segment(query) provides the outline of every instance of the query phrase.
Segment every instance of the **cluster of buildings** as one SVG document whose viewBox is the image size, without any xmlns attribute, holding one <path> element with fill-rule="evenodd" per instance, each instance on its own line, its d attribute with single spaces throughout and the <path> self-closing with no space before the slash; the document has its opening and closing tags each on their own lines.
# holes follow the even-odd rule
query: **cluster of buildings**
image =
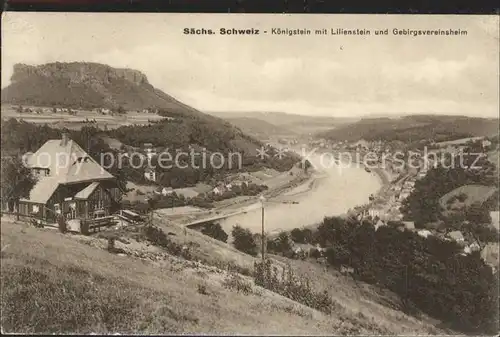
<svg viewBox="0 0 500 337">
<path fill-rule="evenodd" d="M 248 187 L 249 183 L 248 181 L 232 180 L 234 181 L 228 182 L 220 182 L 213 187 L 211 191 L 214 195 L 221 195 L 229 191 L 232 191 L 236 186 L 241 188 L 242 187 Z"/>
</svg>

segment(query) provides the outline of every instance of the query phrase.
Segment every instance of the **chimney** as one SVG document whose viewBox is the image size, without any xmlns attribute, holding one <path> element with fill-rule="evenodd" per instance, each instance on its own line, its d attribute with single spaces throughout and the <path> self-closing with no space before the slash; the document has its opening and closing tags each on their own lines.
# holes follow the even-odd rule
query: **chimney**
<svg viewBox="0 0 500 337">
<path fill-rule="evenodd" d="M 69 136 L 67 132 L 62 132 L 62 136 L 60 144 L 62 146 L 66 146 L 69 140 Z"/>
</svg>

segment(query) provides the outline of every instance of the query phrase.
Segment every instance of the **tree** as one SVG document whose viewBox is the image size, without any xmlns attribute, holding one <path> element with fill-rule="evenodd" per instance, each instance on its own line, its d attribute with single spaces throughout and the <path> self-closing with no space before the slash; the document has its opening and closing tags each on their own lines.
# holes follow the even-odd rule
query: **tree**
<svg viewBox="0 0 500 337">
<path fill-rule="evenodd" d="M 291 234 L 292 241 L 296 242 L 297 243 L 311 243 L 312 241 L 312 230 L 311 230 L 307 228 L 302 229 L 298 228 L 296 228 L 292 230 L 290 234 Z"/>
<path fill-rule="evenodd" d="M 158 200 L 159 202 L 158 198 L 152 197 L 154 198 L 148 198 L 147 200 L 149 216 L 149 223 L 152 224 L 153 218 L 153 213 L 156 208 L 157 208 Z"/>
<path fill-rule="evenodd" d="M 292 247 L 290 242 L 290 238 L 289 233 L 284 231 L 279 233 L 278 237 L 275 242 L 276 242 L 276 251 L 283 253 L 286 253 L 290 251 Z"/>
<path fill-rule="evenodd" d="M 17 210 L 17 218 L 19 221 L 19 200 L 22 198 L 29 198 L 29 194 L 36 182 L 36 180 L 32 175 L 28 167 L 26 167 L 20 158 L 13 156 L 2 156 L 1 161 L 2 161 L 1 170 L 1 194 L 2 204 L 6 203 L 11 211 L 15 203 Z"/>
<path fill-rule="evenodd" d="M 296 242 L 297 243 L 305 243 L 305 239 L 302 230 L 298 228 L 295 228 L 290 232 L 292 241 Z"/>
<path fill-rule="evenodd" d="M 205 235 L 209 236 L 215 239 L 223 242 L 227 242 L 228 236 L 228 234 L 224 231 L 219 223 L 210 223 L 203 228 L 201 232 Z"/>
<path fill-rule="evenodd" d="M 465 212 L 465 216 L 466 220 L 476 224 L 489 224 L 491 221 L 491 217 L 487 208 L 483 207 L 481 203 L 474 203 L 468 207 Z"/>
<path fill-rule="evenodd" d="M 255 241 L 254 237 L 251 232 L 247 229 L 245 229 L 238 225 L 234 225 L 232 232 L 232 235 L 234 239 L 233 244 L 235 248 L 243 252 L 253 256 L 257 256 L 257 245 Z"/>
<path fill-rule="evenodd" d="M 126 112 L 125 108 L 124 107 L 120 105 L 116 110 L 117 113 L 120 114 L 125 114 Z"/>
</svg>

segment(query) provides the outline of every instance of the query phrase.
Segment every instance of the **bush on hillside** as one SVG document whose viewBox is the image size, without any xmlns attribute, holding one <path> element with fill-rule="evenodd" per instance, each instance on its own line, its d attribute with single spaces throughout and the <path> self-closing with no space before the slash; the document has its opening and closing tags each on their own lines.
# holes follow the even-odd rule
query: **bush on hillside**
<svg viewBox="0 0 500 337">
<path fill-rule="evenodd" d="M 238 225 L 234 226 L 232 231 L 232 235 L 234 239 L 233 244 L 235 248 L 243 252 L 253 256 L 257 256 L 257 245 L 254 238 L 253 234 L 247 229 L 242 228 Z"/>
<path fill-rule="evenodd" d="M 318 228 L 327 248 L 327 258 L 330 264 L 338 267 L 347 266 L 353 268 L 355 279 L 385 287 L 399 295 L 406 308 L 416 308 L 436 318 L 452 324 L 455 329 L 472 333 L 492 333 L 498 331 L 498 276 L 482 259 L 478 252 L 463 256 L 463 249 L 454 241 L 443 241 L 435 237 L 424 238 L 411 231 L 402 231 L 390 226 L 381 227 L 376 232 L 373 227 L 365 224 L 352 223 L 347 226 L 345 221 L 340 218 L 326 218 Z"/>
<path fill-rule="evenodd" d="M 227 242 L 228 236 L 228 234 L 224 231 L 219 223 L 213 223 L 205 225 L 201 232 L 205 235 L 209 236 L 215 239 L 223 242 Z"/>
<path fill-rule="evenodd" d="M 301 228 L 296 228 L 291 231 L 291 239 L 296 243 L 301 243 L 303 244 L 312 242 L 312 230 L 311 230 L 307 228 L 299 229 Z"/>
<path fill-rule="evenodd" d="M 248 282 L 246 281 L 237 273 L 232 272 L 229 276 L 225 278 L 222 284 L 226 289 L 232 289 L 238 291 L 236 292 L 241 292 L 246 295 L 250 294 L 253 292 L 252 285 Z"/>
<path fill-rule="evenodd" d="M 152 225 L 148 225 L 142 228 L 142 232 L 146 239 L 154 245 L 158 246 L 166 250 L 170 254 L 182 257 L 187 260 L 191 260 L 192 256 L 190 251 L 184 247 L 170 240 L 165 232 L 159 228 Z"/>
<path fill-rule="evenodd" d="M 278 272 L 278 268 L 272 265 L 270 260 L 266 259 L 265 263 L 259 262 L 255 262 L 255 267 L 254 280 L 256 284 L 295 301 L 317 310 L 324 312 L 328 314 L 332 312 L 335 306 L 335 302 L 330 297 L 326 291 L 318 292 L 312 288 L 309 280 L 296 275 L 290 266 L 283 267 L 280 275 Z"/>
</svg>

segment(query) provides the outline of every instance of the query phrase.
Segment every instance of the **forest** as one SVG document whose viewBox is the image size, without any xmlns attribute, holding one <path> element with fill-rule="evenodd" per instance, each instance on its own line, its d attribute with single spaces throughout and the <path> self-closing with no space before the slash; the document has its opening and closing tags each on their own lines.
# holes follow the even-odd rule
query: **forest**
<svg viewBox="0 0 500 337">
<path fill-rule="evenodd" d="M 354 279 L 391 290 L 400 297 L 400 310 L 412 315 L 423 313 L 440 320 L 450 328 L 467 333 L 491 334 L 498 332 L 498 273 L 485 263 L 477 251 L 467 255 L 462 254 L 464 248 L 453 241 L 447 241 L 431 236 L 425 239 L 413 231 L 401 230 L 401 223 L 391 223 L 376 230 L 372 222 L 368 220 L 360 221 L 353 218 L 327 217 L 314 229 L 293 229 L 292 239 L 313 244 L 317 244 L 326 249 L 325 256 L 329 265 L 339 269 L 350 267 L 354 271 L 351 275 Z M 268 243 L 268 248 L 275 253 L 289 254 L 290 246 L 287 233 L 281 233 L 277 239 Z M 317 257 L 321 254 L 313 248 L 310 257 Z"/>
</svg>

